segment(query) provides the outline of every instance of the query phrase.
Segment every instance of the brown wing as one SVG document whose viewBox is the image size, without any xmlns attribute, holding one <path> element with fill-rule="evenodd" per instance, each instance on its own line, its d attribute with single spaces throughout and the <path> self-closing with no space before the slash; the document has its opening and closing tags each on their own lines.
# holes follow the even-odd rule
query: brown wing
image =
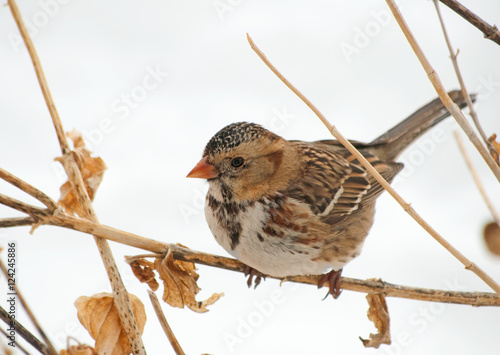
<svg viewBox="0 0 500 355">
<path fill-rule="evenodd" d="M 300 183 L 291 187 L 288 192 L 289 196 L 308 204 L 313 212 L 321 217 L 324 222 L 331 224 L 337 223 L 364 206 L 373 203 L 383 189 L 376 181 L 345 148 L 327 144 L 330 142 L 316 142 L 312 143 L 296 142 L 307 158 L 305 173 Z M 391 162 L 382 162 L 369 153 L 363 153 L 367 158 L 382 175 L 390 181 L 402 167 L 402 164 Z"/>
</svg>

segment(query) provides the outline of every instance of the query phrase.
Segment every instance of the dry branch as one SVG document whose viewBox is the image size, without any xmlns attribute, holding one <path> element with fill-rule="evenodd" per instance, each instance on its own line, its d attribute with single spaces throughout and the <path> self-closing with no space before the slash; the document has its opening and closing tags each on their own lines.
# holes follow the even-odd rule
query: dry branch
<svg viewBox="0 0 500 355">
<path fill-rule="evenodd" d="M 77 200 L 83 211 L 85 217 L 95 222 L 99 222 L 94 210 L 88 194 L 74 153 L 71 149 L 65 135 L 62 123 L 58 113 L 53 99 L 38 56 L 15 0 L 8 0 L 8 4 L 30 56 L 52 120 L 63 156 L 60 160 L 68 176 L 68 179 L 76 193 Z M 125 331 L 133 353 L 143 355 L 147 354 L 142 340 L 136 320 L 133 314 L 131 302 L 120 275 L 107 240 L 95 236 L 95 240 L 107 272 L 113 291 L 114 297 L 114 301 L 117 307 L 121 322 Z M 48 206 L 52 211 L 54 206 Z"/>
<path fill-rule="evenodd" d="M 479 133 L 489 150 L 491 155 L 495 157 L 496 152 L 492 144 L 488 139 L 481 125 L 480 125 L 478 117 L 473 105 L 469 94 L 459 68 L 457 59 L 459 51 L 455 52 L 452 47 L 444 21 L 442 17 L 440 9 L 438 0 L 433 0 L 438 17 L 449 52 L 452 63 L 460 85 L 461 89 L 463 95 L 466 100 L 470 115 Z"/>
<path fill-rule="evenodd" d="M 4 308 L 0 306 L 0 317 L 9 327 L 12 322 L 15 329 L 16 334 L 18 334 L 23 338 L 31 345 L 41 353 L 45 355 L 52 355 L 53 353 L 48 347 L 31 333 L 14 318 L 12 320 L 9 315 Z"/>
<path fill-rule="evenodd" d="M 438 0 L 447 6 L 477 28 L 484 34 L 485 38 L 489 39 L 496 43 L 500 45 L 500 33 L 498 29 L 495 25 L 492 26 L 487 23 L 478 16 L 459 3 L 455 0 Z"/>
<path fill-rule="evenodd" d="M 153 291 L 149 290 L 148 289 L 148 293 L 152 304 L 159 321 L 166 335 L 174 350 L 177 355 L 185 355 L 183 350 L 169 325 L 167 320 L 163 312 L 159 301 L 156 295 Z"/>
<path fill-rule="evenodd" d="M 214 267 L 244 273 L 247 266 L 235 259 L 205 253 L 143 237 L 104 225 L 94 223 L 88 220 L 68 215 L 62 212 L 53 214 L 47 209 L 45 215 L 38 215 L 37 224 L 42 225 L 51 225 L 71 229 L 103 238 L 123 244 L 156 253 L 164 254 L 170 249 L 175 259 Z M 397 285 L 381 281 L 361 280 L 342 277 L 341 285 L 342 289 L 347 290 L 366 293 L 383 294 L 387 296 L 425 301 L 460 304 L 476 306 L 500 306 L 500 296 L 494 293 L 446 291 Z M 315 276 L 293 276 L 282 279 L 278 278 L 273 279 L 313 285 L 317 286 L 321 275 Z"/>
<path fill-rule="evenodd" d="M 488 275 L 481 269 L 462 254 L 430 226 L 390 185 L 366 159 L 348 140 L 343 137 L 343 136 L 309 100 L 284 77 L 270 62 L 259 48 L 255 44 L 247 33 L 248 40 L 252 48 L 256 53 L 276 76 L 296 94 L 320 119 L 330 132 L 347 150 L 354 155 L 357 159 L 368 171 L 417 223 L 421 226 L 439 243 L 464 265 L 466 269 L 470 270 L 478 276 L 496 292 L 500 295 L 500 286 Z M 453 103 L 457 108 L 459 107 Z"/>
<path fill-rule="evenodd" d="M 490 212 L 497 225 L 500 226 L 500 215 L 494 206 L 485 189 L 482 183 L 478 173 L 473 164 L 472 161 L 458 132 L 454 130 L 454 135 L 457 142 L 460 150 L 462 154 L 475 183 L 478 188 L 480 193 Z"/>
<path fill-rule="evenodd" d="M 57 352 L 54 347 L 50 340 L 38 322 L 19 289 L 18 288 L 16 283 L 11 283 L 13 284 L 9 284 L 9 287 L 13 287 L 15 293 L 21 304 L 25 310 L 38 332 L 44 341 L 48 349 L 52 355 L 57 355 Z M 0 268 L 7 279 L 9 279 L 8 271 L 5 265 L 0 258 Z"/>
<path fill-rule="evenodd" d="M 430 64 L 409 28 L 404 19 L 397 6 L 393 0 L 386 0 L 389 7 L 405 36 L 425 71 L 428 77 L 435 89 L 439 97 L 445 106 L 463 130 L 479 152 L 499 182 L 500 182 L 500 168 L 489 153 L 487 149 L 482 144 L 472 128 L 463 115 L 460 109 L 451 99 L 447 93 L 439 77 Z"/>
</svg>

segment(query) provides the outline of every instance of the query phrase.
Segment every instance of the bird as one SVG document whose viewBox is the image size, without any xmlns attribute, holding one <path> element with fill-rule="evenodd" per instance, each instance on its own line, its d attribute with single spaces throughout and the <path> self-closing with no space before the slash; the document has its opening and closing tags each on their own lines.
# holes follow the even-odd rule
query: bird
<svg viewBox="0 0 500 355">
<path fill-rule="evenodd" d="M 328 282 L 329 294 L 338 299 L 341 291 L 340 283 L 343 267 L 359 255 L 365 240 L 374 221 L 375 203 L 384 189 L 350 152 L 336 140 L 323 140 L 311 142 L 285 139 L 258 124 L 245 122 L 237 122 L 224 127 L 209 140 L 203 151 L 201 159 L 186 177 L 206 179 L 209 185 L 205 203 L 205 216 L 209 227 L 216 241 L 231 255 L 247 266 L 248 285 L 252 285 L 252 277 L 256 276 L 255 287 L 265 275 L 281 278 L 298 275 L 320 275 L 318 288 Z M 396 162 L 397 157 L 415 140 L 450 114 L 439 98 L 435 99 L 383 134 L 369 143 L 350 141 L 382 176 L 390 183 L 402 169 L 404 164 Z M 453 91 L 448 94 L 462 109 L 466 104 L 461 91 Z"/>
</svg>

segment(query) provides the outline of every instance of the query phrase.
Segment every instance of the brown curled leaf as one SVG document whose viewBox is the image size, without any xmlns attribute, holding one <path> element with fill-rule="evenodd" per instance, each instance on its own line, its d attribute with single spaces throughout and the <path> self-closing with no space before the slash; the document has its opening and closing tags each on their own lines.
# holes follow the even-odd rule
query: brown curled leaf
<svg viewBox="0 0 500 355">
<path fill-rule="evenodd" d="M 114 303 L 112 294 L 106 293 L 100 293 L 91 297 L 83 296 L 79 297 L 75 302 L 79 320 L 95 341 L 95 348 L 96 354 L 127 355 L 131 353 L 131 348 L 121 324 L 117 309 Z M 146 320 L 146 316 L 144 306 L 140 300 L 135 295 L 129 294 L 132 305 L 132 310 L 137 322 L 141 334 L 143 332 Z"/>
<path fill-rule="evenodd" d="M 79 169 L 82 175 L 87 192 L 91 200 L 93 200 L 103 177 L 106 166 L 103 160 L 99 157 L 91 157 L 91 152 L 85 148 L 85 144 L 82 137 L 81 133 L 75 130 L 67 133 L 69 138 L 73 141 L 74 148 L 71 154 L 73 154 L 78 164 Z M 66 181 L 60 188 L 61 195 L 58 202 L 60 206 L 64 208 L 67 213 L 74 213 L 80 216 L 84 215 L 80 205 L 77 200 L 77 197 L 73 187 L 70 181 Z M 54 159 L 64 165 L 67 158 L 65 156 Z"/>
<path fill-rule="evenodd" d="M 199 276 L 196 272 L 195 264 L 190 262 L 175 260 L 170 250 L 164 258 L 157 258 L 155 261 L 155 267 L 164 283 L 164 292 L 162 300 L 174 307 L 182 308 L 186 306 L 192 310 L 199 313 L 208 312 L 207 307 L 217 301 L 223 294 L 214 294 L 208 299 L 204 301 L 196 301 L 196 295 L 200 290 L 197 284 Z"/>
<path fill-rule="evenodd" d="M 194 263 L 176 260 L 174 259 L 170 250 L 164 258 L 157 258 L 155 261 L 155 267 L 164 283 L 164 291 L 162 300 L 174 307 L 182 308 L 187 305 L 196 302 L 195 297 L 200 290 L 196 282 L 199 276 L 196 272 L 195 269 Z"/>
<path fill-rule="evenodd" d="M 494 222 L 490 222 L 492 223 L 487 224 L 484 229 L 483 232 L 484 239 L 487 246 L 490 252 L 496 255 L 500 255 L 500 227 Z"/>
<path fill-rule="evenodd" d="M 390 319 L 387 305 L 384 294 L 368 294 L 366 296 L 369 306 L 367 314 L 369 320 L 373 322 L 378 332 L 377 334 L 370 333 L 369 338 L 371 339 L 364 339 L 360 338 L 366 348 L 367 347 L 379 348 L 381 344 L 391 344 L 390 329 Z"/>
<path fill-rule="evenodd" d="M 209 306 L 213 304 L 217 301 L 223 296 L 224 296 L 224 293 L 215 293 L 206 300 L 193 303 L 186 305 L 193 311 L 199 313 L 203 313 L 208 311 L 207 306 Z"/>
<path fill-rule="evenodd" d="M 133 273 L 138 278 L 141 283 L 147 283 L 151 290 L 155 291 L 159 288 L 159 284 L 155 277 L 154 271 L 155 267 L 154 263 L 142 258 L 133 261 L 129 263 Z"/>
</svg>

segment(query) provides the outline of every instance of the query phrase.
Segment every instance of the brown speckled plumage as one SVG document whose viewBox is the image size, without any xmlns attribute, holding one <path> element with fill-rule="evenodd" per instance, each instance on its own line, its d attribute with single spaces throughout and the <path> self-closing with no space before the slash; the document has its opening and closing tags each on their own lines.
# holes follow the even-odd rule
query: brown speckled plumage
<svg viewBox="0 0 500 355">
<path fill-rule="evenodd" d="M 216 239 L 229 253 L 260 273 L 280 277 L 293 275 L 322 274 L 331 270 L 319 283 L 330 282 L 330 292 L 336 297 L 340 294 L 340 273 L 345 264 L 360 254 L 361 248 L 373 222 L 376 198 L 384 191 L 382 187 L 346 149 L 334 140 L 312 142 L 288 141 L 256 124 L 242 122 L 229 125 L 215 134 L 205 147 L 202 160 L 188 176 L 208 179 L 209 187 L 205 212 L 209 226 Z M 353 142 L 381 175 L 390 182 L 404 166 L 394 161 L 400 152 L 421 134 L 448 115 L 440 101 L 434 100 L 385 134 L 368 144 Z M 459 105 L 463 106 L 462 95 L 453 91 L 452 96 Z"/>
</svg>

